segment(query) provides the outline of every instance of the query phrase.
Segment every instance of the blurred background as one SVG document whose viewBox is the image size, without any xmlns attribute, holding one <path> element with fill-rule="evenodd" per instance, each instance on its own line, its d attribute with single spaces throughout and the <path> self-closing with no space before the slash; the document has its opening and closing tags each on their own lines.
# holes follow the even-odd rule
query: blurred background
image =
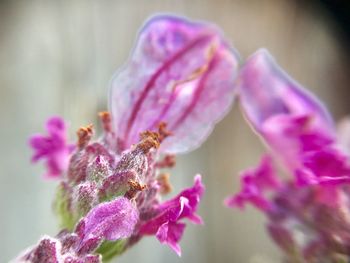
<svg viewBox="0 0 350 263">
<path fill-rule="evenodd" d="M 260 47 L 267 47 L 283 68 L 292 76 L 319 96 L 325 102 L 336 119 L 350 112 L 350 106 L 348 102 L 350 77 L 348 16 L 350 7 L 347 1 L 230 0 L 174 1 L 167 0 L 73 1 L 14 0 L 0 2 L 0 214 L 0 262 L 7 262 L 23 249 L 37 241 L 43 233 L 55 235 L 58 231 L 51 207 L 56 181 L 42 181 L 43 167 L 29 165 L 30 153 L 26 140 L 31 133 L 43 131 L 43 124 L 48 117 L 54 114 L 62 115 L 70 124 L 70 139 L 75 140 L 75 130 L 83 124 L 97 123 L 96 112 L 107 109 L 108 83 L 114 71 L 124 63 L 128 56 L 137 32 L 145 19 L 156 13 L 169 12 L 215 23 L 223 29 L 227 37 L 244 58 Z M 180 259 L 168 248 L 159 244 L 155 238 L 146 238 L 116 261 L 123 263 L 134 262 L 152 263 L 161 262 L 235 262 L 240 263 L 279 262 L 280 254 L 267 236 L 264 226 L 265 218 L 251 207 L 243 213 L 225 208 L 222 204 L 223 199 L 229 194 L 237 191 L 239 186 L 238 172 L 242 169 L 255 165 L 264 149 L 240 116 L 238 106 L 234 105 L 233 109 L 217 127 L 205 144 L 199 149 L 185 156 L 179 156 L 176 168 L 171 177 L 175 193 L 192 184 L 193 176 L 198 172 L 203 174 L 207 190 L 199 212 L 205 222 L 205 227 L 189 225 L 181 242 L 184 255 Z"/>
</svg>

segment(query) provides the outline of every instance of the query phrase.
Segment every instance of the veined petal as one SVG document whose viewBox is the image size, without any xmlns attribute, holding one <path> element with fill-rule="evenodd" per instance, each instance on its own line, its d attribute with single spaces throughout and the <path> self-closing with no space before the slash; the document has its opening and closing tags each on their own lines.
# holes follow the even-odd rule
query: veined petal
<svg viewBox="0 0 350 263">
<path fill-rule="evenodd" d="M 239 79 L 239 95 L 241 104 L 244 112 L 248 120 L 257 132 L 261 133 L 262 128 L 264 124 L 269 118 L 280 115 L 297 116 L 308 116 L 312 118 L 312 125 L 319 130 L 330 134 L 334 134 L 334 124 L 328 112 L 317 98 L 288 76 L 277 64 L 266 49 L 259 50 L 248 59 L 240 72 Z"/>
<path fill-rule="evenodd" d="M 157 130 L 157 126 L 162 122 L 167 123 L 167 127 L 174 134 L 165 139 L 159 151 L 167 153 L 179 153 L 189 151 L 199 146 L 209 134 L 215 124 L 228 110 L 232 102 L 234 94 L 234 81 L 236 73 L 238 60 L 237 56 L 224 41 L 220 31 L 212 25 L 189 21 L 181 18 L 170 16 L 158 16 L 148 21 L 140 33 L 133 52 L 125 66 L 113 77 L 111 85 L 110 107 L 113 115 L 113 119 L 119 141 L 120 152 L 138 141 L 140 132 L 147 130 Z"/>
</svg>

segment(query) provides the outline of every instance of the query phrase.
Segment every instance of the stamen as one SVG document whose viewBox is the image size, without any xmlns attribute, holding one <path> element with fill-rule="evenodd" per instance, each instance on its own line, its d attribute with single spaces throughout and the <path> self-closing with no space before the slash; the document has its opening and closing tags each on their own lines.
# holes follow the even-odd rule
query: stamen
<svg viewBox="0 0 350 263">
<path fill-rule="evenodd" d="M 129 189 L 125 194 L 125 197 L 129 199 L 130 199 L 134 198 L 137 193 L 144 190 L 146 187 L 146 185 L 142 185 L 138 182 L 133 180 L 130 180 L 128 181 Z"/>
<path fill-rule="evenodd" d="M 110 133 L 112 130 L 111 114 L 109 112 L 105 111 L 101 112 L 98 113 L 100 114 L 98 114 L 101 120 L 103 129 L 106 133 Z"/>
<path fill-rule="evenodd" d="M 163 122 L 160 122 L 158 126 L 159 141 L 161 142 L 167 137 L 173 135 L 173 133 L 168 130 L 167 129 L 167 123 Z"/>
<path fill-rule="evenodd" d="M 160 193 L 164 195 L 170 193 L 172 190 L 172 186 L 170 182 L 170 174 L 168 173 L 163 173 L 158 176 L 157 180 L 160 186 L 160 190 L 159 188 Z"/>
<path fill-rule="evenodd" d="M 141 142 L 135 146 L 144 152 L 145 153 L 147 153 L 151 150 L 149 149 L 155 148 L 155 149 L 159 148 L 160 143 L 159 134 L 155 132 L 147 131 L 140 133 Z"/>
<path fill-rule="evenodd" d="M 77 132 L 78 140 L 77 145 L 79 148 L 83 148 L 87 146 L 89 142 L 92 137 L 93 133 L 93 126 L 92 124 L 88 125 L 89 126 L 79 128 Z"/>
<path fill-rule="evenodd" d="M 167 154 L 169 155 L 165 155 L 165 157 L 161 160 L 156 163 L 156 167 L 159 168 L 171 168 L 175 166 L 176 162 L 176 156 L 172 154 Z"/>
</svg>

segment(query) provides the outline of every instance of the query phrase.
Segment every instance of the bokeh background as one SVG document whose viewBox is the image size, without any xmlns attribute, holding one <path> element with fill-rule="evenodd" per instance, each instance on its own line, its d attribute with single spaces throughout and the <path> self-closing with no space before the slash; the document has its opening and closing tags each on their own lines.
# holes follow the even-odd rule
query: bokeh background
<svg viewBox="0 0 350 263">
<path fill-rule="evenodd" d="M 14 0 L 0 2 L 0 212 L 0 262 L 7 262 L 23 249 L 34 243 L 45 233 L 52 235 L 57 234 L 56 221 L 51 210 L 51 203 L 57 182 L 42 180 L 43 167 L 29 165 L 30 151 L 27 145 L 27 139 L 30 134 L 42 131 L 45 119 L 54 114 L 62 115 L 70 124 L 70 139 L 75 139 L 75 131 L 79 126 L 97 122 L 96 112 L 107 109 L 108 82 L 114 71 L 124 63 L 128 56 L 137 32 L 144 20 L 156 13 L 173 13 L 216 23 L 225 31 L 227 37 L 245 58 L 260 47 L 267 47 L 280 64 L 292 76 L 323 99 L 336 119 L 350 112 L 348 100 L 350 71 L 347 27 L 349 6 L 347 1 L 229 0 L 182 0 L 172 1 L 168 0 L 72 1 Z M 257 163 L 259 156 L 264 150 L 260 143 L 248 128 L 235 105 L 200 149 L 184 156 L 179 156 L 177 166 L 171 177 L 175 193 L 192 184 L 193 176 L 198 172 L 203 174 L 207 190 L 199 212 L 205 221 L 205 227 L 189 225 L 182 241 L 183 255 L 180 259 L 168 248 L 159 244 L 155 238 L 146 238 L 117 260 L 122 263 L 133 262 L 153 263 L 160 262 L 235 262 L 239 263 L 278 262 L 281 256 L 264 231 L 264 216 L 250 208 L 243 213 L 225 208 L 221 203 L 227 195 L 238 190 L 238 172 Z"/>
</svg>

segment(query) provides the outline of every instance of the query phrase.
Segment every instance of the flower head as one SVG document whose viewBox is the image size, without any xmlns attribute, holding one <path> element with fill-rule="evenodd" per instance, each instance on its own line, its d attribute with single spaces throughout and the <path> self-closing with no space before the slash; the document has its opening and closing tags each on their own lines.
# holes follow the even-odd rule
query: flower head
<svg viewBox="0 0 350 263">
<path fill-rule="evenodd" d="M 251 126 L 266 144 L 272 158 L 267 160 L 265 156 L 258 167 L 243 173 L 242 182 L 242 191 L 226 200 L 227 205 L 240 207 L 249 202 L 264 212 L 269 219 L 268 228 L 270 235 L 287 254 L 292 262 L 317 262 L 321 259 L 334 259 L 335 255 L 339 254 L 349 259 L 348 249 L 350 240 L 348 234 L 350 227 L 349 192 L 350 174 L 349 155 L 340 147 L 333 121 L 325 107 L 319 102 L 315 96 L 308 92 L 292 79 L 276 64 L 271 55 L 265 50 L 260 50 L 254 54 L 246 61 L 239 74 L 239 97 L 243 112 Z M 287 178 L 277 179 L 278 170 L 274 168 L 277 164 L 281 164 L 282 168 L 287 174 Z"/>
<path fill-rule="evenodd" d="M 63 121 L 57 118 L 49 120 L 49 137 L 37 136 L 32 138 L 31 142 L 36 151 L 35 159 L 47 158 L 49 167 L 52 171 L 51 162 L 61 166 L 56 175 L 64 172 L 54 204 L 55 211 L 60 220 L 62 228 L 68 231 L 66 235 L 53 239 L 45 238 L 42 242 L 53 243 L 55 252 L 67 239 L 74 240 L 67 251 L 72 255 L 72 259 L 100 254 L 105 261 L 125 251 L 145 235 L 155 235 L 160 242 L 167 244 L 180 255 L 179 242 L 186 226 L 182 221 L 186 218 L 197 225 L 203 221 L 196 213 L 199 203 L 204 191 L 200 176 L 196 176 L 194 186 L 183 191 L 171 200 L 163 202 L 161 197 L 172 189 L 168 176 L 161 169 L 175 166 L 175 154 L 189 151 L 199 146 L 209 134 L 217 121 L 221 119 L 228 110 L 233 100 L 235 89 L 234 83 L 237 71 L 238 57 L 228 46 L 221 33 L 215 26 L 199 22 L 195 22 L 172 16 L 158 16 L 148 21 L 140 32 L 132 54 L 126 64 L 112 79 L 110 94 L 111 115 L 107 112 L 100 113 L 103 130 L 103 135 L 97 140 L 93 139 L 94 131 L 92 125 L 80 128 L 77 133 L 78 137 L 77 146 L 73 153 L 71 146 L 67 146 L 64 135 L 65 129 Z M 41 243 L 27 254 L 31 261 L 35 261 L 36 251 L 46 251 L 41 249 Z M 55 120 L 61 124 L 54 126 Z"/>
</svg>

